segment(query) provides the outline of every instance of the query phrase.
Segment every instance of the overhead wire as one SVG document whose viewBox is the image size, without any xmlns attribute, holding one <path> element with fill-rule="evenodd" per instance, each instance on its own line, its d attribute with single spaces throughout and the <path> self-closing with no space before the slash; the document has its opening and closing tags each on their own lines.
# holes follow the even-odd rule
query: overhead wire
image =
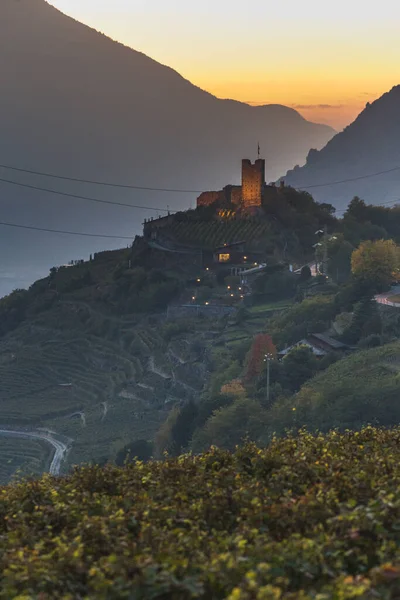
<svg viewBox="0 0 400 600">
<path fill-rule="evenodd" d="M 65 234 L 69 235 L 90 237 L 101 238 L 120 239 L 124 239 L 132 241 L 132 236 L 126 236 L 103 234 L 96 234 L 92 233 L 61 230 L 31 226 L 13 223 L 0 221 L 0 226 L 4 226 L 31 230 L 61 234 Z"/>
<path fill-rule="evenodd" d="M 142 186 L 130 184 L 126 184 L 87 179 L 68 176 L 39 171 L 8 165 L 0 164 L 0 168 L 17 172 L 26 173 L 49 178 L 93 185 L 138 190 L 163 192 L 182 193 L 201 193 L 205 190 L 184 189 Z M 374 177 L 400 170 L 400 165 L 393 168 L 377 172 L 355 177 L 336 181 L 317 184 L 313 184 L 296 189 L 303 191 L 320 187 L 327 187 Z"/>
<path fill-rule="evenodd" d="M 169 212 L 169 208 L 164 208 L 147 206 L 143 206 L 120 202 L 118 201 L 105 200 L 97 198 L 86 196 L 70 193 L 60 191 L 41 187 L 14 181 L 2 178 L 0 178 L 0 182 L 33 190 L 40 191 L 57 195 L 68 197 L 99 203 L 120 206 L 137 209 L 141 209 L 162 212 Z"/>
<path fill-rule="evenodd" d="M 201 190 L 196 190 L 150 187 L 107 182 L 66 176 L 21 168 L 13 166 L 0 164 L 0 168 L 33 175 L 62 180 L 80 183 L 125 189 L 141 190 L 163 192 L 190 193 L 201 193 Z M 98 203 L 125 207 L 134 209 L 138 209 L 169 213 L 176 210 L 167 208 L 145 206 L 117 201 L 106 200 L 83 195 L 70 193 L 2 178 L 0 178 L 0 182 L 11 185 L 42 192 Z M 70 235 L 101 238 L 120 239 L 127 239 L 132 240 L 132 236 L 122 236 L 106 234 L 96 234 L 92 233 L 61 230 L 19 224 L 6 222 L 0 222 L 0 226 L 5 226 L 24 229 Z M 400 170 L 400 166 L 394 168 L 360 176 L 327 183 L 315 184 L 306 187 L 296 188 L 300 191 L 305 191 L 320 187 L 324 187 L 357 181 L 389 173 Z M 378 203 L 371 206 L 392 206 L 399 203 L 400 199 L 392 202 Z M 345 213 L 347 209 L 335 211 L 335 213 Z"/>
<path fill-rule="evenodd" d="M 169 192 L 178 193 L 202 193 L 203 190 L 174 189 L 170 188 L 162 188 L 142 186 L 118 183 L 113 183 L 101 181 L 78 178 L 31 170 L 0 164 L 0 168 L 11 170 L 19 172 L 41 176 L 55 179 L 81 183 L 101 186 L 147 191 Z"/>
<path fill-rule="evenodd" d="M 373 173 L 361 176 L 341 180 L 327 183 L 318 184 L 314 184 L 307 186 L 303 188 L 297 188 L 298 190 L 303 191 L 307 191 L 308 189 L 312 189 L 320 187 L 327 187 L 341 184 L 365 179 L 390 173 L 396 171 L 400 170 L 400 165 L 391 169 L 386 170 Z"/>
</svg>

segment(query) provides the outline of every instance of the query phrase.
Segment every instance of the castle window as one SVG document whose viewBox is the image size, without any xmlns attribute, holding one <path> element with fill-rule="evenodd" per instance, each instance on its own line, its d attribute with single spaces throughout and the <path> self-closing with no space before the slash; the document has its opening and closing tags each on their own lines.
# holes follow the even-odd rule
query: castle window
<svg viewBox="0 0 400 600">
<path fill-rule="evenodd" d="M 219 254 L 219 262 L 228 262 L 230 259 L 230 254 L 221 254 L 223 253 Z"/>
</svg>

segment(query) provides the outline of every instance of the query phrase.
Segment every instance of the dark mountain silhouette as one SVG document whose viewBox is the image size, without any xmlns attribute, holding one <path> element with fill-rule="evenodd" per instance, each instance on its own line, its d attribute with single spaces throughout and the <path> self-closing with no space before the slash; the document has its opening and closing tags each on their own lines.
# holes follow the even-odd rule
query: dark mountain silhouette
<svg viewBox="0 0 400 600">
<path fill-rule="evenodd" d="M 227 183 L 239 182 L 241 157 L 255 157 L 258 140 L 268 165 L 267 175 L 271 180 L 293 165 L 304 160 L 310 147 L 322 147 L 334 133 L 331 128 L 308 122 L 292 109 L 277 105 L 255 107 L 229 100 L 220 100 L 193 85 L 172 69 L 120 44 L 64 15 L 43 0 L 0 0 L 0 163 L 81 178 L 129 183 L 144 186 L 202 190 L 219 189 Z M 59 229 L 132 236 L 140 231 L 143 218 L 155 213 L 96 204 L 15 187 L 0 181 L 1 220 Z M 24 281 L 21 268 L 36 270 L 28 279 L 34 280 L 42 270 L 96 250 L 124 245 L 125 241 L 72 237 L 1 227 L 3 268 L 13 277 L 17 269 Z M 105 188 L 37 177 L 0 169 L 0 178 L 12 179 L 33 185 L 111 200 L 176 209 L 195 205 L 196 194 L 162 193 Z"/>
<path fill-rule="evenodd" d="M 357 119 L 342 132 L 333 137 L 321 151 L 311 150 L 305 166 L 289 171 L 285 177 L 287 183 L 299 188 L 356 178 L 400 167 L 400 84 L 372 103 L 368 103 Z M 340 209 L 345 208 L 350 200 L 356 195 L 373 204 L 394 203 L 400 199 L 400 168 L 391 172 L 337 185 L 308 188 L 316 200 L 330 202 Z"/>
</svg>

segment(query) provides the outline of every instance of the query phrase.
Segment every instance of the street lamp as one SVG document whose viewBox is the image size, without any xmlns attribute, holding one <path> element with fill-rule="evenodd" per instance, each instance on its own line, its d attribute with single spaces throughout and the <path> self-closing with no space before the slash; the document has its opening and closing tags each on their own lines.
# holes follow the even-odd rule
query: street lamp
<svg viewBox="0 0 400 600">
<path fill-rule="evenodd" d="M 328 252 L 328 241 L 335 240 L 339 239 L 335 236 L 328 237 L 327 226 L 325 225 L 323 231 L 321 228 L 315 232 L 315 235 L 319 235 L 323 237 L 322 238 L 323 243 L 317 243 L 312 246 L 315 248 L 316 262 L 316 272 L 318 273 L 319 269 L 318 268 L 317 251 L 318 247 L 323 246 L 323 257 L 322 259 L 323 273 L 326 277 L 327 275 Z"/>
<path fill-rule="evenodd" d="M 264 362 L 268 363 L 267 364 L 267 405 L 269 404 L 270 392 L 270 365 L 271 359 L 272 361 L 274 357 L 272 353 L 268 353 L 266 354 L 265 355 Z"/>
</svg>

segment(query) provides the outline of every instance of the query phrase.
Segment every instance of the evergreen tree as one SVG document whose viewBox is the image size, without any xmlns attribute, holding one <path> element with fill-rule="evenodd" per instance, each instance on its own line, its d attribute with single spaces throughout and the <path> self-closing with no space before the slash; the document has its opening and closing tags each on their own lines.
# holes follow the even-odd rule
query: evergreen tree
<svg viewBox="0 0 400 600">
<path fill-rule="evenodd" d="M 304 383 L 309 379 L 314 376 L 318 369 L 317 360 L 312 351 L 307 345 L 301 345 L 292 349 L 283 359 L 283 369 L 285 378 L 293 392 L 297 392 Z"/>
</svg>

